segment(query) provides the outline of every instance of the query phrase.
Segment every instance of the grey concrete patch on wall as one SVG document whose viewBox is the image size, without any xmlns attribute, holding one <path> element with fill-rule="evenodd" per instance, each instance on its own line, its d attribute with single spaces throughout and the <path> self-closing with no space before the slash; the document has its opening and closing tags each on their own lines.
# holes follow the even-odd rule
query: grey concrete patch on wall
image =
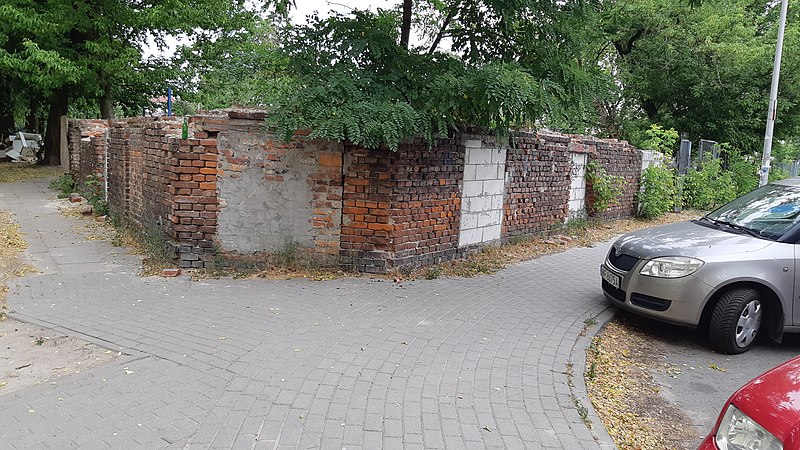
<svg viewBox="0 0 800 450">
<path fill-rule="evenodd" d="M 291 241 L 305 247 L 313 247 L 314 241 L 310 219 L 312 215 L 312 194 L 308 178 L 319 170 L 313 150 L 306 147 L 290 149 L 281 153 L 277 162 L 265 144 L 272 140 L 264 133 L 227 131 L 219 134 L 218 139 L 221 173 L 218 178 L 218 193 L 220 200 L 219 222 L 217 236 L 223 250 L 244 254 L 278 250 Z"/>
<path fill-rule="evenodd" d="M 505 172 L 506 148 L 485 145 L 481 139 L 470 139 L 465 141 L 466 152 L 465 156 L 459 241 L 459 247 L 468 246 L 474 244 L 494 241 L 500 239 L 503 216 L 503 204 L 505 188 Z"/>
</svg>

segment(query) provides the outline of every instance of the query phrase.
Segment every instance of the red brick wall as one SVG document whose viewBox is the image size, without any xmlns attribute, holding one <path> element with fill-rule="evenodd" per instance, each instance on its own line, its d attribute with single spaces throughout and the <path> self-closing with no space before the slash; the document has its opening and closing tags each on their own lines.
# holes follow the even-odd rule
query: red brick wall
<svg viewBox="0 0 800 450">
<path fill-rule="evenodd" d="M 595 217 L 610 219 L 631 217 L 636 214 L 637 204 L 635 197 L 640 188 L 642 158 L 641 151 L 624 141 L 608 140 L 602 140 L 590 137 L 580 137 L 576 139 L 589 153 L 589 162 L 596 162 L 605 169 L 608 175 L 623 177 L 624 192 L 615 204 L 603 211 L 594 213 Z M 591 188 L 591 184 L 587 179 L 587 197 L 586 201 L 587 207 L 590 211 L 593 204 L 594 194 Z"/>
<path fill-rule="evenodd" d="M 68 125 L 68 147 L 70 172 L 78 184 L 82 185 L 89 176 L 101 181 L 105 178 L 105 155 L 108 133 L 108 121 L 87 119 L 85 120 L 69 120 Z"/>
<path fill-rule="evenodd" d="M 464 148 L 454 139 L 441 139 L 432 147 L 420 139 L 404 144 L 395 152 L 384 149 L 372 150 L 346 146 L 341 243 L 343 264 L 367 272 L 380 272 L 400 266 L 416 266 L 454 258 L 457 254 L 461 183 L 463 176 Z"/>
<path fill-rule="evenodd" d="M 562 226 L 569 214 L 568 207 L 571 179 L 571 153 L 567 150 L 571 140 L 569 136 L 550 134 L 516 133 L 511 136 L 506 159 L 506 192 L 504 204 L 503 238 L 545 232 Z"/>
<path fill-rule="evenodd" d="M 287 189 L 303 189 L 302 219 L 307 251 L 325 255 L 338 255 L 343 265 L 365 272 L 381 272 L 400 267 L 411 267 L 457 258 L 474 248 L 458 248 L 466 134 L 439 140 L 432 147 L 420 139 L 404 143 L 395 153 L 385 149 L 374 150 L 309 141 L 300 133 L 289 143 L 282 142 L 263 128 L 264 112 L 234 111 L 189 118 L 193 138 L 180 140 L 181 119 L 137 118 L 110 121 L 108 153 L 109 163 L 109 198 L 111 212 L 146 229 L 158 229 L 174 248 L 177 261 L 184 267 L 210 267 L 217 250 L 228 250 L 220 236 L 223 215 L 252 214 L 259 203 L 243 207 L 241 187 L 232 186 L 220 197 L 220 185 L 248 180 L 271 193 L 285 193 Z M 561 226 L 568 216 L 573 152 L 586 152 L 612 175 L 621 175 L 627 180 L 626 193 L 620 204 L 601 215 L 605 217 L 626 217 L 633 214 L 641 164 L 640 152 L 623 142 L 551 134 L 513 133 L 506 152 L 504 214 L 501 238 L 551 231 Z M 105 150 L 96 121 L 72 121 L 69 130 L 72 173 L 78 174 L 96 172 Z M 276 210 L 299 206 L 280 202 L 292 200 L 291 194 L 276 200 L 268 195 L 257 200 Z M 268 212 L 256 225 L 273 226 Z M 296 176 L 290 184 L 287 173 Z M 239 236 L 249 230 L 239 227 Z M 240 139 L 234 147 L 229 140 Z"/>
</svg>

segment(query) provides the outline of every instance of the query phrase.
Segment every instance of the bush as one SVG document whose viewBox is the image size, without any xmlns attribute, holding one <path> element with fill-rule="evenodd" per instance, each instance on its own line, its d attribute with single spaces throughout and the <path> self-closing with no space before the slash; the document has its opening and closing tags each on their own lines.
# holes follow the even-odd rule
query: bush
<svg viewBox="0 0 800 450">
<path fill-rule="evenodd" d="M 652 124 L 649 129 L 645 131 L 648 139 L 641 144 L 642 149 L 658 151 L 670 157 L 679 139 L 679 135 L 677 131 L 672 128 L 666 130 L 657 124 Z"/>
<path fill-rule="evenodd" d="M 73 177 L 69 174 L 62 174 L 57 178 L 52 181 L 49 186 L 52 189 L 58 192 L 58 198 L 65 198 L 71 194 L 75 189 L 75 181 Z"/>
<path fill-rule="evenodd" d="M 586 169 L 586 178 L 591 184 L 591 188 L 594 193 L 594 203 L 592 208 L 592 212 L 601 212 L 617 204 L 624 191 L 624 177 L 609 175 L 602 166 L 593 161 L 587 164 Z"/>
<path fill-rule="evenodd" d="M 684 179 L 683 190 L 683 205 L 690 208 L 705 210 L 714 209 L 736 198 L 739 194 L 739 189 L 732 173 L 728 171 L 722 171 L 720 160 L 711 160 L 704 163 L 701 170 L 690 169 Z"/>
<path fill-rule="evenodd" d="M 87 203 L 93 206 L 94 213 L 99 216 L 108 215 L 109 212 L 108 205 L 105 199 L 105 191 L 103 183 L 99 180 L 92 176 L 88 176 L 83 185 L 84 189 L 82 195 L 86 199 Z"/>
<path fill-rule="evenodd" d="M 658 217 L 673 209 L 677 193 L 675 182 L 675 177 L 672 170 L 668 168 L 653 165 L 643 171 L 641 182 L 642 189 L 637 195 L 637 200 L 639 204 L 638 216 L 649 219 Z"/>
</svg>

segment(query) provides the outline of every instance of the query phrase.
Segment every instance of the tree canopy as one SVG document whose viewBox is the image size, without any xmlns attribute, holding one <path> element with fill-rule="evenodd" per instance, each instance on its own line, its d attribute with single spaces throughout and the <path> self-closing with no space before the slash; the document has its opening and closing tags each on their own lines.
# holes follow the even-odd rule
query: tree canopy
<svg viewBox="0 0 800 450">
<path fill-rule="evenodd" d="M 311 129 L 312 136 L 349 141 L 368 147 L 396 147 L 403 139 L 419 135 L 432 139 L 464 126 L 492 129 L 502 135 L 514 127 L 538 127 L 623 138 L 642 145 L 653 123 L 699 138 L 728 142 L 747 155 L 758 151 L 762 142 L 779 9 L 778 3 L 749 0 L 405 0 L 389 10 L 350 10 L 323 18 L 314 15 L 301 25 L 290 24 L 285 13 L 292 1 L 184 0 L 6 0 L 0 9 L 0 133 L 7 133 L 23 123 L 35 128 L 40 117 L 52 122 L 70 107 L 90 108 L 102 117 L 138 113 L 152 95 L 161 95 L 170 84 L 181 98 L 202 109 L 241 104 L 272 108 L 271 124 L 288 137 L 297 129 Z M 794 159 L 800 118 L 799 14 L 790 9 L 785 41 L 775 138 L 786 143 L 775 154 Z M 169 36 L 189 36 L 189 42 L 178 49 L 174 57 L 144 57 L 146 48 L 165 45 Z"/>
</svg>

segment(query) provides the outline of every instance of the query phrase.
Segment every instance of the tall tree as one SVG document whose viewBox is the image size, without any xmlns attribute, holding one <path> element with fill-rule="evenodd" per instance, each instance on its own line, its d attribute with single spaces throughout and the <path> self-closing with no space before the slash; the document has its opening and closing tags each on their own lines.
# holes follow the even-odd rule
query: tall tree
<svg viewBox="0 0 800 450">
<path fill-rule="evenodd" d="M 615 66 L 623 100 L 621 114 L 625 136 L 635 141 L 639 132 L 654 122 L 686 132 L 694 139 L 704 138 L 731 143 L 748 152 L 758 151 L 762 144 L 776 38 L 779 3 L 768 3 L 745 0 L 706 0 L 699 4 L 691 4 L 682 0 L 653 1 L 649 0 L 627 0 L 606 3 L 603 24 L 614 50 L 608 56 Z M 797 11 L 789 17 L 785 39 L 775 135 L 777 139 L 795 136 L 800 125 L 800 87 L 796 81 L 800 73 L 800 25 Z"/>
<path fill-rule="evenodd" d="M 45 162 L 57 163 L 60 135 L 56 121 L 66 112 L 71 98 L 81 97 L 97 101 L 102 118 L 113 117 L 116 105 L 140 102 L 150 93 L 146 87 L 161 84 L 158 78 L 165 73 L 152 71 L 154 66 L 142 60 L 143 51 L 151 41 L 162 47 L 167 36 L 187 36 L 191 38 L 212 40 L 224 32 L 241 28 L 255 18 L 257 13 L 240 0 L 7 0 L 0 8 L 0 46 L 5 50 L 0 55 L 0 79 L 24 82 L 49 98 L 48 126 L 45 141 Z M 247 2 L 261 8 L 265 2 Z M 22 66 L 25 70 L 19 71 L 17 66 Z"/>
</svg>

